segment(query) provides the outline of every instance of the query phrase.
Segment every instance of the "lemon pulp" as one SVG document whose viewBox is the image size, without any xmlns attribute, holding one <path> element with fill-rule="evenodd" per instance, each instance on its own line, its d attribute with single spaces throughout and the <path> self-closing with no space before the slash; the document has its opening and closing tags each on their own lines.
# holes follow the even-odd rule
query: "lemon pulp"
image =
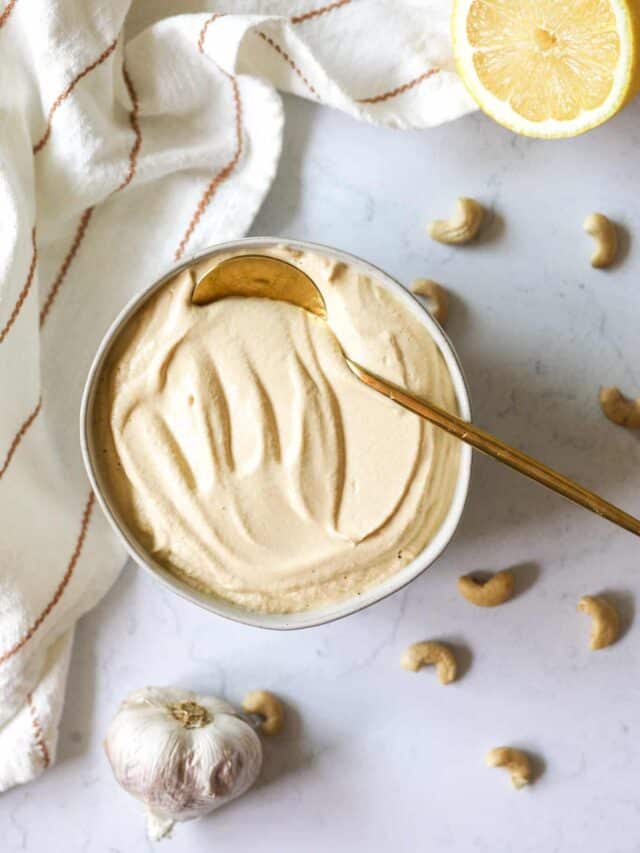
<svg viewBox="0 0 640 853">
<path fill-rule="evenodd" d="M 543 121 L 550 118 L 565 122 L 577 117 L 583 110 L 595 108 L 606 100 L 612 89 L 615 71 L 620 57 L 620 41 L 616 28 L 615 16 L 608 2 L 600 0 L 586 0 L 566 6 L 554 0 L 539 0 L 534 4 L 509 0 L 474 0 L 467 21 L 467 32 L 470 45 L 474 48 L 473 62 L 480 81 L 498 98 L 509 103 L 516 112 L 531 121 Z"/>
<path fill-rule="evenodd" d="M 638 87 L 638 9 L 624 0 L 456 0 L 453 21 L 454 44 L 459 71 L 481 107 L 499 121 L 523 132 L 545 135 L 571 135 L 599 124 L 623 106 Z"/>
</svg>

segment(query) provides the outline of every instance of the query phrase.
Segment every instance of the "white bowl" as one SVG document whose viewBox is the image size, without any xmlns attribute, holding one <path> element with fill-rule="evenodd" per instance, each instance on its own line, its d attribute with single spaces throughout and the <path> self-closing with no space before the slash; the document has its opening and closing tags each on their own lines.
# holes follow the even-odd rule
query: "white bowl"
<svg viewBox="0 0 640 853">
<path fill-rule="evenodd" d="M 283 244 L 345 261 L 393 292 L 397 299 L 424 325 L 439 347 L 451 376 L 461 417 L 471 420 L 469 393 L 458 357 L 450 341 L 438 324 L 414 297 L 390 276 L 362 259 L 323 245 L 279 238 L 246 238 L 210 247 L 175 266 L 162 278 L 146 288 L 126 305 L 109 328 L 98 349 L 90 369 L 84 390 L 80 414 L 80 430 L 82 453 L 89 478 L 98 501 L 117 535 L 133 559 L 176 593 L 218 615 L 253 626 L 282 630 L 309 627 L 326 623 L 359 611 L 401 589 L 428 568 L 439 557 L 451 540 L 461 518 L 469 487 L 472 453 L 469 445 L 461 444 L 458 477 L 451 506 L 438 532 L 416 558 L 384 581 L 351 598 L 345 599 L 329 607 L 296 613 L 278 614 L 253 612 L 214 596 L 197 591 L 158 563 L 139 543 L 111 501 L 100 474 L 92 431 L 94 401 L 98 378 L 111 347 L 123 326 L 148 298 L 171 278 L 185 268 L 213 253 L 240 251 L 258 252 Z"/>
</svg>

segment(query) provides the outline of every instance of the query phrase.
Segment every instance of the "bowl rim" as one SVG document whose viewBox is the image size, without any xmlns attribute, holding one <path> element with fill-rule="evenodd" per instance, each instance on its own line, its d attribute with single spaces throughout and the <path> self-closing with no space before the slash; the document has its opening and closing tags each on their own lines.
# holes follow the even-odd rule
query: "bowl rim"
<svg viewBox="0 0 640 853">
<path fill-rule="evenodd" d="M 132 533 L 120 519 L 103 486 L 92 438 L 93 403 L 102 368 L 113 344 L 126 323 L 149 298 L 172 278 L 190 266 L 213 255 L 229 251 L 264 250 L 283 246 L 314 252 L 346 262 L 361 269 L 393 293 L 429 331 L 444 359 L 452 379 L 461 417 L 471 421 L 471 400 L 466 378 L 458 355 L 448 336 L 418 299 L 398 281 L 376 265 L 348 252 L 319 243 L 283 237 L 246 237 L 211 245 L 190 255 L 172 267 L 158 279 L 136 293 L 117 314 L 104 334 L 94 356 L 85 381 L 80 408 L 80 440 L 82 457 L 93 492 L 111 527 L 130 558 L 171 591 L 216 615 L 249 626 L 285 631 L 324 625 L 363 610 L 401 590 L 427 570 L 441 555 L 450 543 L 458 527 L 466 505 L 470 483 L 472 459 L 472 448 L 461 442 L 458 477 L 448 512 L 435 535 L 412 561 L 383 581 L 350 598 L 344 599 L 331 606 L 290 613 L 267 613 L 245 610 L 241 606 L 195 589 L 158 563 L 136 540 Z"/>
</svg>

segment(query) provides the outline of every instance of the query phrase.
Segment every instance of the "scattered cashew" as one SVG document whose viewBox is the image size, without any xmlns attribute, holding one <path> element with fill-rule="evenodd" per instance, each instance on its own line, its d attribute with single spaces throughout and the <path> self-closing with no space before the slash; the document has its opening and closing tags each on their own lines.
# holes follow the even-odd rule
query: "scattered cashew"
<svg viewBox="0 0 640 853">
<path fill-rule="evenodd" d="M 592 618 L 592 628 L 590 640 L 590 648 L 595 651 L 604 648 L 615 642 L 619 635 L 620 625 L 619 614 L 612 604 L 600 597 L 586 595 L 581 598 L 576 609 L 580 611 L 586 613 Z"/>
<path fill-rule="evenodd" d="M 486 764 L 490 767 L 505 767 L 510 773 L 513 786 L 518 789 L 526 785 L 531 781 L 532 775 L 532 769 L 529 757 L 522 751 L 516 748 L 503 746 L 491 749 L 486 756 Z"/>
<path fill-rule="evenodd" d="M 463 244 L 469 242 L 475 238 L 482 224 L 484 217 L 484 209 L 480 203 L 473 199 L 462 197 L 456 201 L 456 212 L 450 220 L 436 220 L 429 223 L 427 229 L 430 236 L 436 241 L 448 244 Z"/>
<path fill-rule="evenodd" d="M 250 691 L 244 698 L 242 705 L 245 712 L 252 714 L 256 714 L 264 718 L 259 728 L 262 734 L 267 735 L 272 735 L 276 734 L 281 730 L 284 720 L 284 709 L 282 704 L 278 698 L 273 694 L 267 691 L 261 690 Z"/>
<path fill-rule="evenodd" d="M 507 569 L 496 573 L 486 581 L 478 580 L 471 575 L 461 576 L 458 580 L 458 589 L 462 596 L 470 602 L 481 607 L 495 607 L 509 600 L 513 595 L 515 579 L 512 571 Z"/>
<path fill-rule="evenodd" d="M 416 294 L 421 295 L 427 298 L 429 302 L 429 312 L 440 325 L 444 326 L 448 317 L 449 303 L 447 292 L 443 287 L 433 280 L 424 278 L 418 278 L 411 284 L 411 291 Z"/>
<path fill-rule="evenodd" d="M 614 262 L 617 252 L 618 241 L 616 227 L 606 216 L 600 213 L 591 213 L 585 220 L 583 226 L 585 231 L 593 237 L 596 245 L 591 258 L 591 265 L 596 268 L 604 268 L 609 266 Z"/>
<path fill-rule="evenodd" d="M 601 408 L 606 417 L 616 424 L 628 428 L 640 428 L 640 398 L 632 400 L 623 395 L 617 387 L 601 387 L 599 394 L 599 400 Z"/>
<path fill-rule="evenodd" d="M 452 650 L 444 644 L 436 641 L 426 641 L 413 644 L 404 651 L 401 660 L 401 665 L 407 670 L 416 672 L 425 665 L 436 664 L 438 678 L 442 684 L 447 684 L 455 680 L 457 672 L 456 660 Z"/>
</svg>

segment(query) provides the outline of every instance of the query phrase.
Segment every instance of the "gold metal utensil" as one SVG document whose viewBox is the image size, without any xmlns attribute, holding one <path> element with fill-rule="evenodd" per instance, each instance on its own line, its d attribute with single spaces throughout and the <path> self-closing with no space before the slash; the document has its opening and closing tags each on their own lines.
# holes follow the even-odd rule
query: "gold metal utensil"
<svg viewBox="0 0 640 853">
<path fill-rule="evenodd" d="M 640 521 L 627 513 L 528 455 L 506 444 L 489 433 L 426 401 L 415 397 L 404 390 L 374 375 L 348 357 L 343 351 L 344 358 L 353 373 L 364 383 L 398 404 L 420 416 L 475 448 L 596 514 L 633 533 L 640 536 Z M 192 303 L 202 305 L 231 296 L 244 296 L 261 297 L 288 302 L 304 309 L 328 322 L 327 310 L 322 294 L 310 277 L 297 267 L 283 260 L 267 256 L 249 254 L 230 258 L 220 263 L 197 280 L 192 295 Z"/>
</svg>

